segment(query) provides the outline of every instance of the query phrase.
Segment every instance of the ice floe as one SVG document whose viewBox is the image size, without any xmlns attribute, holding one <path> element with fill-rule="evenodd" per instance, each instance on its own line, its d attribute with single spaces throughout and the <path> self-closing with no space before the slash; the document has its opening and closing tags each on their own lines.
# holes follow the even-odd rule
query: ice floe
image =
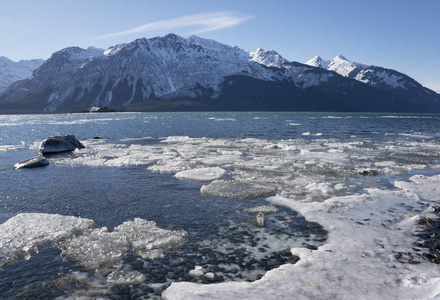
<svg viewBox="0 0 440 300">
<path fill-rule="evenodd" d="M 107 277 L 107 283 L 110 285 L 128 285 L 139 284 L 143 283 L 146 279 L 146 276 L 138 271 L 131 271 L 118 270 L 111 272 Z"/>
<path fill-rule="evenodd" d="M 220 178 L 226 174 L 225 170 L 219 167 L 207 167 L 203 168 L 200 168 L 182 171 L 175 173 L 175 177 L 182 180 L 190 180 L 194 181 L 207 182 L 215 180 Z"/>
<path fill-rule="evenodd" d="M 187 241 L 187 232 L 182 230 L 167 230 L 157 227 L 155 222 L 137 218 L 132 221 L 125 222 L 118 226 L 110 233 L 106 227 L 92 229 L 94 222 L 88 219 L 55 214 L 33 213 L 22 213 L 8 220 L 0 226 L 0 269 L 13 264 L 24 258 L 29 258 L 31 254 L 37 253 L 41 249 L 53 246 L 61 247 L 63 257 L 68 258 L 89 270 L 98 271 L 114 268 L 120 268 L 129 250 L 143 258 L 153 259 L 164 256 L 167 251 L 180 247 Z"/>
<path fill-rule="evenodd" d="M 275 193 L 275 188 L 270 186 L 257 185 L 253 185 L 244 183 L 236 183 L 228 181 L 220 180 L 216 180 L 211 183 L 207 185 L 202 186 L 200 190 L 202 195 L 225 198 L 250 199 L 263 197 Z"/>
<path fill-rule="evenodd" d="M 23 213 L 11 218 L 4 223 L 0 225 L 0 269 L 15 263 L 19 260 L 29 256 L 34 253 L 38 252 L 40 249 L 52 246 L 76 234 L 79 234 L 92 227 L 94 223 L 92 220 L 55 214 L 35 213 Z"/>
<path fill-rule="evenodd" d="M 167 230 L 157 227 L 155 222 L 137 218 L 132 221 L 127 221 L 116 227 L 109 233 L 106 227 L 95 229 L 82 235 L 72 238 L 62 243 L 61 246 L 63 256 L 79 263 L 89 270 L 97 271 L 108 268 L 116 268 L 121 267 L 128 250 L 143 258 L 154 259 L 164 256 L 166 251 L 182 246 L 187 241 L 187 234 L 185 231 Z"/>
</svg>

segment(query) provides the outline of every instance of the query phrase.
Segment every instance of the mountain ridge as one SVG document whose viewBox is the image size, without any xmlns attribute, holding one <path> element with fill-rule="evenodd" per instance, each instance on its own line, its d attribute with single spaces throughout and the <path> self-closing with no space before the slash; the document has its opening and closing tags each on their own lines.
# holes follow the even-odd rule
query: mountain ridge
<svg viewBox="0 0 440 300">
<path fill-rule="evenodd" d="M 334 63 L 334 70 L 325 67 L 288 61 L 275 51 L 268 51 L 260 48 L 247 52 L 237 47 L 194 36 L 184 38 L 174 34 L 169 34 L 163 37 L 137 39 L 129 43 L 116 45 L 106 49 L 70 47 L 57 51 L 35 71 L 31 77 L 11 84 L 0 97 L 0 110 L 9 111 L 31 110 L 37 112 L 66 112 L 87 110 L 91 107 L 111 107 L 130 111 L 173 110 L 276 110 L 393 111 L 440 111 L 440 95 L 424 90 L 416 81 L 398 71 L 352 63 L 343 57 L 337 56 L 339 63 Z M 403 86 L 391 87 L 385 79 L 392 78 Z M 345 67 L 351 65 L 351 70 Z"/>
</svg>

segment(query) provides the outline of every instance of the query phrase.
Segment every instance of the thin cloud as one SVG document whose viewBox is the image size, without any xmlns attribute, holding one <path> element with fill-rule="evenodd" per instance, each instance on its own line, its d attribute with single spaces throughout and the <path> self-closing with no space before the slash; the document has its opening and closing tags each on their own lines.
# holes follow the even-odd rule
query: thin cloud
<svg viewBox="0 0 440 300">
<path fill-rule="evenodd" d="M 214 12 L 210 13 L 195 14 L 167 20 L 150 23 L 124 31 L 112 33 L 100 36 L 99 39 L 103 39 L 113 37 L 117 37 L 126 35 L 143 33 L 152 31 L 163 30 L 168 30 L 187 27 L 197 27 L 198 29 L 190 33 L 194 34 L 218 30 L 236 26 L 254 17 L 253 16 L 241 15 L 234 12 Z"/>
</svg>

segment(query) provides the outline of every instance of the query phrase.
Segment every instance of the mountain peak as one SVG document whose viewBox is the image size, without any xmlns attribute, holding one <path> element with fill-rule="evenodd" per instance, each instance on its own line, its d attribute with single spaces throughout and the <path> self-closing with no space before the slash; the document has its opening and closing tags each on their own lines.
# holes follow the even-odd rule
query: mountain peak
<svg viewBox="0 0 440 300">
<path fill-rule="evenodd" d="M 270 67 L 283 67 L 284 64 L 288 62 L 288 61 L 275 51 L 273 50 L 265 50 L 261 48 L 257 48 L 257 49 L 249 52 L 250 60 L 251 60 Z"/>
<path fill-rule="evenodd" d="M 343 55 L 339 55 L 335 57 L 334 60 L 341 60 L 350 61 L 343 56 Z"/>
<path fill-rule="evenodd" d="M 328 67 L 330 63 L 330 61 L 323 60 L 320 56 L 316 56 L 314 57 L 305 63 L 306 65 L 315 66 L 313 67 L 318 67 L 326 69 L 328 69 Z"/>
</svg>

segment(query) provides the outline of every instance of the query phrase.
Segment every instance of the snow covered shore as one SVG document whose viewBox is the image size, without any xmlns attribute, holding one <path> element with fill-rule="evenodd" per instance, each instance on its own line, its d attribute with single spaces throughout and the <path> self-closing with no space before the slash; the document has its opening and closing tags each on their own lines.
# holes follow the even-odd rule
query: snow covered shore
<svg viewBox="0 0 440 300">
<path fill-rule="evenodd" d="M 260 280 L 253 282 L 234 282 L 206 285 L 182 282 L 174 282 L 162 295 L 166 299 L 436 299 L 440 298 L 440 273 L 437 265 L 422 259 L 422 254 L 427 248 L 415 248 L 417 238 L 414 234 L 423 228 L 417 221 L 417 216 L 407 216 L 408 211 L 418 211 L 429 216 L 432 210 L 432 205 L 438 205 L 438 191 L 440 184 L 440 176 L 429 177 L 413 176 L 410 182 L 396 182 L 395 185 L 401 189 L 394 191 L 369 190 L 367 194 L 356 196 L 334 197 L 323 202 L 303 203 L 278 196 L 268 198 L 271 203 L 288 206 L 300 212 L 310 221 L 320 222 L 329 232 L 328 242 L 317 250 L 302 249 L 291 249 L 292 253 L 300 257 L 300 261 L 294 265 L 284 265 L 269 272 Z"/>
</svg>

